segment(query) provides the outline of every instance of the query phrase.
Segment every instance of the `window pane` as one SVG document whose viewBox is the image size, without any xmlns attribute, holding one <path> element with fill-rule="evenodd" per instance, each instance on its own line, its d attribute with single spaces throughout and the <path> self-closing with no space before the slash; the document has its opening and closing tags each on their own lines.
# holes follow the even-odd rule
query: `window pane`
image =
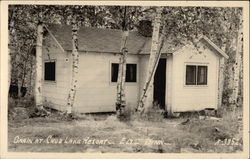
<svg viewBox="0 0 250 159">
<path fill-rule="evenodd" d="M 188 65 L 186 67 L 186 85 L 196 85 L 196 66 Z"/>
<path fill-rule="evenodd" d="M 45 62 L 45 68 L 44 79 L 47 80 L 51 81 L 55 81 L 55 62 Z"/>
<path fill-rule="evenodd" d="M 127 64 L 126 67 L 126 82 L 136 82 L 136 64 Z"/>
<path fill-rule="evenodd" d="M 111 74 L 111 82 L 117 82 L 118 76 L 118 74 L 119 64 L 115 63 L 112 63 Z"/>
<path fill-rule="evenodd" d="M 206 85 L 207 83 L 207 66 L 198 66 L 198 71 L 197 84 L 200 85 Z"/>
</svg>

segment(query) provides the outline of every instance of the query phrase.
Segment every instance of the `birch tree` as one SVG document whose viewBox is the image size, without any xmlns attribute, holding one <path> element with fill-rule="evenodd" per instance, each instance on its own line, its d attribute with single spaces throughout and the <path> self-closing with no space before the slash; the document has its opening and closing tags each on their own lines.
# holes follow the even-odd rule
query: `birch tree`
<svg viewBox="0 0 250 159">
<path fill-rule="evenodd" d="M 141 113 L 143 113 L 146 106 L 147 109 L 153 103 L 152 99 L 153 87 L 153 79 L 160 56 L 160 47 L 163 43 L 164 35 L 162 34 L 159 39 L 160 30 L 161 22 L 162 21 L 161 16 L 163 8 L 162 7 L 158 7 L 160 8 L 157 8 L 156 13 L 154 24 L 153 32 L 152 37 L 152 41 L 150 54 L 148 66 L 147 70 L 146 81 L 143 88 L 142 94 L 140 98 L 139 104 L 137 108 L 137 111 Z M 163 28 L 165 28 L 164 25 Z M 165 31 L 164 29 L 163 33 Z"/>
<path fill-rule="evenodd" d="M 232 95 L 230 101 L 229 101 L 231 105 L 233 105 L 237 104 L 238 95 L 239 91 L 239 86 L 240 70 L 242 62 L 241 53 L 242 55 L 243 49 L 243 34 L 242 29 L 243 25 L 242 14 L 240 11 L 238 11 L 235 9 L 236 14 L 240 17 L 239 18 L 237 30 L 237 35 L 235 39 L 235 61 L 233 65 L 233 74 L 234 72 L 233 81 L 233 90 Z"/>
<path fill-rule="evenodd" d="M 128 35 L 128 32 L 124 32 L 122 36 L 123 36 L 121 52 L 121 56 L 119 62 L 118 76 L 117 83 L 117 94 L 116 111 L 118 116 L 121 116 L 124 112 L 125 107 L 126 105 L 125 88 L 126 69 L 127 52 L 126 43 Z"/>
<path fill-rule="evenodd" d="M 41 109 L 43 108 L 42 97 L 42 53 L 43 35 L 43 26 L 40 22 L 37 27 L 37 33 L 36 50 L 36 72 L 35 85 L 34 90 L 35 88 L 35 101 L 36 107 Z"/>
<path fill-rule="evenodd" d="M 78 36 L 77 32 L 78 30 L 78 26 L 76 20 L 73 20 L 72 23 L 72 72 L 71 83 L 68 97 L 67 108 L 67 114 L 72 114 L 72 107 L 73 109 L 76 94 L 77 84 L 77 78 L 79 61 L 78 44 Z"/>
<path fill-rule="evenodd" d="M 121 47 L 120 49 L 121 55 L 119 61 L 118 77 L 117 82 L 117 94 L 116 109 L 117 115 L 118 117 L 122 115 L 124 112 L 125 107 L 126 105 L 125 88 L 126 69 L 127 51 L 126 44 L 127 46 L 127 41 L 129 33 L 129 31 L 127 31 L 126 22 L 126 5 L 124 8 L 123 24 L 122 29 L 123 30 L 122 35 Z"/>
</svg>

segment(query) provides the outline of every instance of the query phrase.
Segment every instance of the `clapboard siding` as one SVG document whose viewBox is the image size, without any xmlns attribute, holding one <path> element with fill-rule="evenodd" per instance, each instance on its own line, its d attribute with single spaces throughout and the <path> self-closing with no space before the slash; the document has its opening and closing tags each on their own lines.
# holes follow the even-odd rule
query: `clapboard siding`
<svg viewBox="0 0 250 159">
<path fill-rule="evenodd" d="M 167 66 L 166 71 L 166 94 L 165 98 L 166 100 L 165 104 L 166 102 L 165 109 L 169 112 L 170 112 L 172 108 L 172 79 L 173 75 L 172 75 L 173 73 L 172 68 L 173 62 L 173 58 L 172 56 L 168 56 L 166 62 L 166 68 Z"/>
<path fill-rule="evenodd" d="M 117 84 L 111 81 L 111 63 L 119 63 L 119 55 L 111 54 L 103 53 L 105 54 L 99 53 L 80 53 L 78 80 L 74 109 L 74 111 L 87 113 L 90 112 L 106 112 L 115 111 L 116 94 L 117 90 Z M 125 82 L 125 91 L 126 95 L 127 105 L 132 107 L 137 104 L 139 92 L 139 82 L 139 78 L 138 71 L 139 73 L 138 61 L 138 57 L 134 55 L 128 55 L 127 59 L 127 63 L 133 63 L 137 64 L 137 82 L 133 83 Z"/>
<path fill-rule="evenodd" d="M 206 108 L 217 108 L 218 86 L 219 54 L 202 40 L 199 44 L 201 53 L 199 53 L 193 45 L 187 45 L 175 52 L 170 56 L 162 56 L 163 58 L 167 58 L 166 73 L 166 110 L 172 112 L 179 112 L 196 110 L 200 110 Z M 78 83 L 77 81 L 76 96 L 73 111 L 81 113 L 102 112 L 108 112 L 115 111 L 115 107 L 117 90 L 117 82 L 111 82 L 111 63 L 119 63 L 119 54 L 104 53 L 96 52 L 79 52 L 79 70 L 77 75 Z M 45 40 L 47 44 L 43 48 L 43 78 L 44 76 L 44 61 L 55 60 L 56 62 L 56 81 L 52 82 L 42 80 L 42 94 L 44 102 L 53 108 L 64 111 L 67 105 L 67 100 L 69 91 L 72 72 L 72 61 L 71 52 L 63 51 L 59 48 L 53 39 L 50 36 Z M 125 82 L 125 91 L 127 106 L 135 108 L 137 105 L 146 81 L 146 76 L 148 67 L 149 55 L 135 55 L 128 54 L 127 63 L 133 64 L 137 64 L 137 82 Z M 208 66 L 208 84 L 205 86 L 186 86 L 185 83 L 186 64 L 191 64 L 204 65 Z M 149 100 L 153 99 L 152 95 Z"/>
<path fill-rule="evenodd" d="M 139 67 L 140 65 L 140 70 L 139 74 L 140 78 L 139 83 L 140 81 L 139 89 L 140 98 L 143 91 L 143 88 L 146 81 L 146 75 L 148 67 L 149 56 L 140 56 L 140 62 Z"/>
<path fill-rule="evenodd" d="M 70 54 L 61 50 L 55 42 L 49 35 L 46 39 L 45 47 L 44 45 L 43 50 L 43 71 L 42 90 L 42 94 L 44 103 L 49 106 L 55 109 L 62 110 L 66 110 L 67 98 L 70 84 L 71 68 L 70 70 L 71 66 Z M 44 78 L 44 62 L 49 61 L 51 60 L 55 60 L 56 64 L 56 81 L 45 81 Z M 47 47 L 46 43 L 50 43 L 50 47 Z M 65 61 L 67 57 L 68 61 Z"/>
<path fill-rule="evenodd" d="M 203 43 L 199 43 L 201 54 L 195 49 L 193 45 L 188 45 L 184 47 L 174 54 L 173 61 L 173 78 L 172 91 L 173 95 L 172 100 L 172 105 L 173 111 L 185 111 L 200 110 L 206 108 L 217 108 L 217 104 L 218 72 L 218 59 L 219 59 L 218 55 L 214 52 L 207 46 Z M 186 65 L 191 64 L 204 65 L 208 66 L 208 70 L 207 79 L 208 84 L 204 86 L 201 85 L 197 86 L 189 86 L 185 85 L 185 81 Z"/>
</svg>

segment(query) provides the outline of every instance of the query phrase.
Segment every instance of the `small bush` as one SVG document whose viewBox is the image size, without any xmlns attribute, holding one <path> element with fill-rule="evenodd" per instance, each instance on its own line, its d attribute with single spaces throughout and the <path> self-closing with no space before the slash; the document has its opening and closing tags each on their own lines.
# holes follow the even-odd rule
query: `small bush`
<svg viewBox="0 0 250 159">
<path fill-rule="evenodd" d="M 15 99 L 17 98 L 11 98 L 11 96 L 8 100 L 8 116 L 9 120 L 19 120 L 29 118 L 29 115 L 33 113 L 35 110 L 34 98 L 30 98 L 30 97 Z"/>
<path fill-rule="evenodd" d="M 131 121 L 135 119 L 135 109 L 134 111 L 131 107 L 127 106 L 128 107 L 125 107 L 122 113 L 122 115 L 121 113 L 118 117 L 120 121 Z"/>
<path fill-rule="evenodd" d="M 163 121 L 165 114 L 165 110 L 162 109 L 158 106 L 160 105 L 155 104 L 151 107 L 147 108 L 142 116 L 140 117 L 142 120 L 151 121 L 155 122 L 160 121 L 160 122 Z"/>
</svg>

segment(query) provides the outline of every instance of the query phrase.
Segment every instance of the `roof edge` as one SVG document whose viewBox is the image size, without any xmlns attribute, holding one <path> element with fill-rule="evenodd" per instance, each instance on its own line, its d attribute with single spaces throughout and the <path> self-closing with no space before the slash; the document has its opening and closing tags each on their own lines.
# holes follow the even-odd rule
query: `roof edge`
<svg viewBox="0 0 250 159">
<path fill-rule="evenodd" d="M 101 51 L 103 52 L 99 51 L 94 51 L 82 50 L 78 50 L 78 52 L 93 53 L 102 53 L 117 54 L 123 54 L 120 52 L 113 52 Z M 138 53 L 140 54 L 136 53 L 129 53 L 129 55 L 150 55 L 149 51 L 148 53 L 142 53 L 144 54 Z M 68 52 L 71 52 L 73 50 L 71 49 L 68 49 L 64 51 Z M 171 53 L 163 52 L 160 54 L 173 54 Z"/>
<path fill-rule="evenodd" d="M 218 52 L 225 58 L 228 59 L 229 57 L 227 54 L 214 43 L 207 37 L 205 36 L 203 36 L 199 39 L 204 39 L 206 41 Z"/>
<path fill-rule="evenodd" d="M 48 30 L 48 28 L 45 24 L 44 27 L 48 32 L 52 38 L 63 52 L 65 52 L 65 49 L 63 47 L 58 41 L 54 35 L 50 30 L 49 28 Z"/>
</svg>

